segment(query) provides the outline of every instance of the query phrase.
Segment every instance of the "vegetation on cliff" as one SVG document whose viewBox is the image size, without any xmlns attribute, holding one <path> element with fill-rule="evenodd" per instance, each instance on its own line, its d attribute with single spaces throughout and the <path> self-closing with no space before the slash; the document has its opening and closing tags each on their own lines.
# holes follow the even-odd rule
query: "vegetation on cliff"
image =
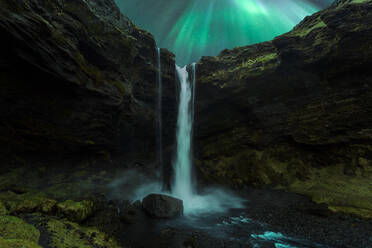
<svg viewBox="0 0 372 248">
<path fill-rule="evenodd" d="M 196 130 L 197 156 L 196 162 L 203 177 L 208 181 L 215 181 L 228 184 L 236 187 L 268 185 L 309 195 L 317 202 L 329 204 L 329 209 L 370 217 L 372 213 L 371 173 L 372 167 L 371 125 L 372 101 L 372 75 L 370 69 L 372 62 L 372 1 L 351 1 L 345 0 L 335 2 L 332 6 L 305 19 L 290 32 L 280 36 L 269 42 L 223 51 L 218 57 L 204 57 L 198 64 L 197 117 Z"/>
</svg>

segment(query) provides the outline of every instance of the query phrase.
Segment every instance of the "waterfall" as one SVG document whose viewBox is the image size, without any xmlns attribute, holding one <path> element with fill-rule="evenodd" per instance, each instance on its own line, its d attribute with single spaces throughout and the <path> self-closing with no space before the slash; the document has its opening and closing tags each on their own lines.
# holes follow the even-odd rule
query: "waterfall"
<svg viewBox="0 0 372 248">
<path fill-rule="evenodd" d="M 185 215 L 206 213 L 221 212 L 231 208 L 239 208 L 243 206 L 241 199 L 229 191 L 218 188 L 204 188 L 202 192 L 196 192 L 196 180 L 193 174 L 192 162 L 193 160 L 192 148 L 194 115 L 195 109 L 196 74 L 196 65 L 195 63 L 190 66 L 191 72 L 189 73 L 186 66 L 182 68 L 176 66 L 176 70 L 180 85 L 179 105 L 178 112 L 177 131 L 176 135 L 177 141 L 177 147 L 175 159 L 173 165 L 174 173 L 174 177 L 171 194 L 183 200 Z"/>
<path fill-rule="evenodd" d="M 157 82 L 158 88 L 157 86 L 158 91 L 157 98 L 157 153 L 158 167 L 162 169 L 163 169 L 163 153 L 162 132 L 162 84 L 161 63 L 161 52 L 160 48 L 157 48 L 157 59 L 158 69 L 157 78 Z"/>
<path fill-rule="evenodd" d="M 157 100 L 157 132 L 157 151 L 158 167 L 162 170 L 163 182 L 141 183 L 133 194 L 135 196 L 132 200 L 141 200 L 150 193 L 164 194 L 168 194 L 183 200 L 185 215 L 197 215 L 201 214 L 223 212 L 231 208 L 239 208 L 243 207 L 243 200 L 236 196 L 231 192 L 224 189 L 213 187 L 206 187 L 200 192 L 196 192 L 196 177 L 193 176 L 193 153 L 192 149 L 193 137 L 193 128 L 195 108 L 196 84 L 196 64 L 189 65 L 190 73 L 187 66 L 182 68 L 176 65 L 176 71 L 180 85 L 179 90 L 179 100 L 176 136 L 176 149 L 173 164 L 173 179 L 171 183 L 171 191 L 169 191 L 168 170 L 163 164 L 162 121 L 162 93 L 161 52 L 158 47 L 157 52 L 158 73 L 157 78 L 158 89 Z"/>
<path fill-rule="evenodd" d="M 195 109 L 195 99 L 196 93 L 195 95 L 196 85 L 196 63 L 192 63 L 191 67 L 192 69 L 192 123 L 194 123 Z"/>
<path fill-rule="evenodd" d="M 192 142 L 192 131 L 194 115 L 193 111 L 194 107 L 195 78 L 195 64 L 193 64 L 192 69 L 193 73 L 192 84 L 190 83 L 188 70 L 187 72 L 187 66 L 182 68 L 175 66 L 180 84 L 180 92 L 177 127 L 177 150 L 174 165 L 174 180 L 172 190 L 172 194 L 177 197 L 183 199 L 185 203 L 191 202 L 195 195 L 194 183 L 192 176 L 192 152 L 191 148 Z"/>
<path fill-rule="evenodd" d="M 176 136 L 176 149 L 173 164 L 173 176 L 171 193 L 166 185 L 170 182 L 166 182 L 163 178 L 162 187 L 160 182 L 155 182 L 151 184 L 145 183 L 139 186 L 134 194 L 136 198 L 132 200 L 141 200 L 147 195 L 151 193 L 158 193 L 169 194 L 183 200 L 185 215 L 197 215 L 201 214 L 223 212 L 231 208 L 239 208 L 243 207 L 243 200 L 236 196 L 231 192 L 224 189 L 213 187 L 206 187 L 200 192 L 196 192 L 196 179 L 193 175 L 193 154 L 192 150 L 193 136 L 193 129 L 195 106 L 196 78 L 196 65 L 195 63 L 188 67 L 192 70 L 189 73 L 186 66 L 182 68 L 176 65 L 176 71 L 180 85 L 179 90 L 179 100 Z M 159 166 L 163 171 L 163 177 L 168 173 L 163 163 L 162 134 L 162 91 L 160 53 L 160 49 L 157 50 L 158 58 L 158 89 L 157 110 L 158 114 L 157 125 L 157 150 Z"/>
</svg>

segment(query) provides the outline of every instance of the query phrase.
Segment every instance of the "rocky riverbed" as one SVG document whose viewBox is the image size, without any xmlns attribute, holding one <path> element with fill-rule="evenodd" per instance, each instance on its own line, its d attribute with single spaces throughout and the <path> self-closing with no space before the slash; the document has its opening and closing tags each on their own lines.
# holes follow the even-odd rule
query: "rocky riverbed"
<svg viewBox="0 0 372 248">
<path fill-rule="evenodd" d="M 25 247 L 88 247 L 253 247 L 287 247 L 336 247 L 364 248 L 372 246 L 371 234 L 372 222 L 349 215 L 332 213 L 325 204 L 321 205 L 315 203 L 308 197 L 280 190 L 264 189 L 246 189 L 237 195 L 244 201 L 244 208 L 215 212 L 186 215 L 177 218 L 165 219 L 152 218 L 143 210 L 141 204 L 128 196 L 135 196 L 136 187 L 124 180 L 126 173 L 113 166 L 106 170 L 101 170 L 102 160 L 82 165 L 84 169 L 77 166 L 68 169 L 50 171 L 42 167 L 34 167 L 34 173 L 25 173 L 25 168 L 18 168 L 7 172 L 1 179 L 2 183 L 8 181 L 7 185 L 3 184 L 0 192 L 2 229 L 0 227 L 0 237 L 7 242 L 11 239 L 21 240 Z M 112 183 L 122 179 L 122 184 L 113 188 Z M 141 179 L 148 178 L 149 183 L 153 182 L 145 172 Z M 35 235 L 27 236 L 32 231 Z"/>
</svg>

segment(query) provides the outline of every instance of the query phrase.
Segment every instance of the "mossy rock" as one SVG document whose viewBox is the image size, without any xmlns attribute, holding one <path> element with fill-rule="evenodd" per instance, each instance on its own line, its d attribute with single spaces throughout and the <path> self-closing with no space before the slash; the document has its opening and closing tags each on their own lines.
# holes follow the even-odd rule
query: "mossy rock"
<svg viewBox="0 0 372 248">
<path fill-rule="evenodd" d="M 0 194 L 0 199 L 4 204 L 10 213 L 29 213 L 36 212 L 47 213 L 51 213 L 54 211 L 56 204 L 56 200 L 46 198 L 43 193 L 33 193 L 31 192 L 23 194 L 17 194 L 13 192 L 9 191 L 8 192 L 4 192 Z"/>
<path fill-rule="evenodd" d="M 295 181 L 297 178 L 306 179 L 309 172 L 305 164 L 302 160 L 303 154 L 295 151 L 288 145 L 278 145 L 262 150 L 247 148 L 243 149 L 237 148 L 225 141 L 220 141 L 205 147 L 203 151 L 204 155 L 207 159 L 198 162 L 197 164 L 201 171 L 204 178 L 210 181 L 217 181 L 221 183 L 236 187 L 241 187 L 245 185 L 255 186 L 270 185 L 288 185 Z M 226 147 L 225 151 L 220 152 L 219 147 Z M 288 157 L 286 154 L 292 154 Z"/>
<path fill-rule="evenodd" d="M 9 212 L 6 207 L 4 203 L 1 201 L 0 202 L 0 215 L 7 215 Z"/>
<path fill-rule="evenodd" d="M 65 216 L 68 219 L 75 222 L 82 222 L 92 215 L 94 213 L 95 209 L 94 202 L 87 200 L 80 201 L 78 202 L 70 200 L 68 200 L 57 204 L 57 206 L 58 212 Z"/>
<path fill-rule="evenodd" d="M 312 169 L 311 175 L 309 179 L 305 181 L 297 181 L 289 186 L 287 189 L 294 192 L 310 196 L 314 202 L 321 204 L 327 204 L 330 210 L 334 212 L 348 214 L 365 218 L 372 218 L 372 176 L 361 176 L 363 175 L 348 176 L 344 174 L 344 165 L 336 165 L 325 168 L 317 169 Z"/>
<path fill-rule="evenodd" d="M 42 248 L 42 247 L 33 242 L 28 240 L 16 239 L 4 239 L 0 237 L 0 247 L 3 248 Z"/>
<path fill-rule="evenodd" d="M 83 227 L 75 223 L 63 220 L 50 219 L 47 223 L 47 229 L 50 233 L 51 239 L 52 244 L 50 244 L 52 247 L 65 248 L 77 247 L 82 248 L 99 248 L 103 247 L 112 248 L 117 248 L 121 247 L 117 245 L 116 241 L 104 233 L 101 232 L 96 229 L 97 228 Z"/>
<path fill-rule="evenodd" d="M 19 218 L 12 216 L 2 215 L 4 216 L 0 216 L 0 237 L 7 240 L 24 240 L 29 241 L 34 243 L 38 243 L 40 235 L 40 232 L 33 226 L 27 223 L 23 220 Z"/>
<path fill-rule="evenodd" d="M 355 216 L 361 217 L 367 219 L 372 219 L 372 210 L 365 209 L 352 207 L 348 206 L 330 206 L 328 207 L 332 212 L 339 213 L 344 213 L 349 214 Z"/>
</svg>

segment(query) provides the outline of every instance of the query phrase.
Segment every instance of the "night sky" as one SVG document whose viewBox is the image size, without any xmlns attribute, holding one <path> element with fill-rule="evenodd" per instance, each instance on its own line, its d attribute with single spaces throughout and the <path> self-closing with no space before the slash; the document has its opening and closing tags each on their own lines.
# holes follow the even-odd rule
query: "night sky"
<svg viewBox="0 0 372 248">
<path fill-rule="evenodd" d="M 216 55 L 225 48 L 230 48 L 252 44 L 273 39 L 276 36 L 289 31 L 305 17 L 328 6 L 333 0 L 115 0 L 124 14 L 130 18 L 137 25 L 153 34 L 159 46 L 170 50 L 176 54 L 177 64 L 182 65 L 197 61 L 202 55 Z"/>
</svg>

